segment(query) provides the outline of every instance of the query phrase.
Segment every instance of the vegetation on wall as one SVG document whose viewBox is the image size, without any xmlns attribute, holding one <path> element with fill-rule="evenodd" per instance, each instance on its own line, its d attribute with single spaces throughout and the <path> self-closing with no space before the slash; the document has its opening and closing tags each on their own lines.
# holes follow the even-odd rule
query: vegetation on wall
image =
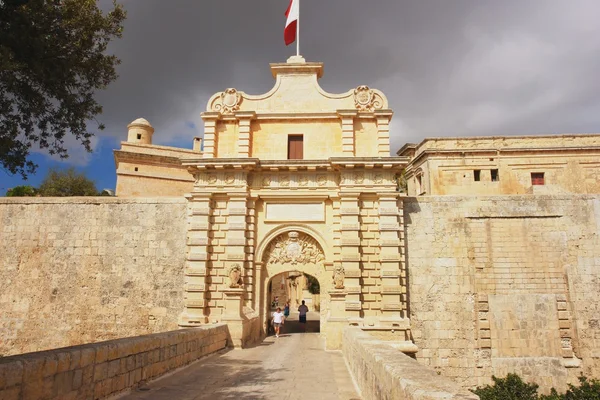
<svg viewBox="0 0 600 400">
<path fill-rule="evenodd" d="M 318 281 L 315 277 L 312 276 L 307 274 L 304 274 L 307 281 L 307 290 L 312 294 L 320 294 L 320 285 Z"/>
<path fill-rule="evenodd" d="M 569 388 L 565 394 L 559 394 L 554 388 L 549 395 L 541 395 L 537 393 L 539 385 L 532 383 L 526 383 L 516 374 L 509 374 L 504 378 L 492 377 L 494 384 L 480 387 L 472 391 L 479 396 L 481 400 L 600 400 L 600 381 L 595 379 L 589 380 L 584 376 L 579 377 L 579 386 L 569 384 Z"/>
</svg>

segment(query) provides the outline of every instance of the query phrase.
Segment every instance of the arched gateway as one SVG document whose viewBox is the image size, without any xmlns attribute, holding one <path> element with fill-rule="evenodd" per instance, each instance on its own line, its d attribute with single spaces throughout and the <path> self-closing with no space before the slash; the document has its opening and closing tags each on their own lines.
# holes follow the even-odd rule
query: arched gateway
<svg viewBox="0 0 600 400">
<path fill-rule="evenodd" d="M 403 252 L 401 204 L 397 187 L 397 176 L 407 164 L 408 157 L 389 157 L 389 124 L 392 114 L 384 94 L 363 85 L 342 94 L 328 94 L 317 83 L 323 72 L 322 63 L 306 63 L 303 58 L 293 57 L 287 63 L 270 65 L 276 81 L 274 88 L 264 95 L 252 96 L 232 88 L 213 95 L 202 117 L 205 123 L 203 152 L 181 158 L 181 163 L 194 178 L 193 190 L 188 196 L 188 231 L 185 276 L 184 309 L 179 322 L 184 327 L 223 322 L 228 324 L 233 344 L 242 347 L 264 337 L 269 310 L 267 298 L 268 281 L 281 272 L 299 271 L 316 277 L 320 283 L 321 301 L 321 330 L 330 349 L 339 347 L 342 329 L 349 324 L 377 331 L 386 336 L 407 340 L 410 327 L 407 315 L 406 280 Z"/>
</svg>

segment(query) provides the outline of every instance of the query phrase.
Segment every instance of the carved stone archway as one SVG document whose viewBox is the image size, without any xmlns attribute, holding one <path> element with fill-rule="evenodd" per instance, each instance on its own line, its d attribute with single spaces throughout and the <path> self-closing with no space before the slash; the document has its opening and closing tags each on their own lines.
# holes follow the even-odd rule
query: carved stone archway
<svg viewBox="0 0 600 400">
<path fill-rule="evenodd" d="M 280 233 L 269 241 L 264 248 L 261 261 L 262 269 L 261 297 L 263 301 L 262 308 L 262 323 L 266 330 L 270 308 L 270 302 L 268 298 L 268 283 L 274 277 L 282 273 L 296 271 L 305 273 L 314 277 L 319 281 L 321 296 L 320 315 L 322 330 L 328 308 L 328 303 L 325 295 L 332 286 L 331 271 L 327 270 L 326 254 L 318 241 L 307 233 L 295 230 L 289 230 Z"/>
</svg>

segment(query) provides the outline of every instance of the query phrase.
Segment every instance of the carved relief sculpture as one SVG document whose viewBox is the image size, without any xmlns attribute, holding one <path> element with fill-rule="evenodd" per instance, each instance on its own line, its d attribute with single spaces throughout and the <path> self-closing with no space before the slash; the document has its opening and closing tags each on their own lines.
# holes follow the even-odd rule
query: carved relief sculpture
<svg viewBox="0 0 600 400">
<path fill-rule="evenodd" d="M 345 271 L 343 267 L 341 266 L 337 266 L 339 267 L 336 267 L 332 276 L 335 289 L 344 289 L 344 285 Z"/>
<path fill-rule="evenodd" d="M 212 110 L 220 112 L 224 114 L 230 114 L 234 112 L 239 110 L 242 99 L 241 95 L 235 88 L 229 88 L 222 92 L 219 98 L 213 105 Z"/>
<path fill-rule="evenodd" d="M 383 102 L 380 96 L 372 90 L 367 86 L 361 85 L 354 90 L 354 96 L 355 104 L 356 108 L 360 111 L 373 111 L 376 109 L 381 109 L 383 106 Z"/>
<path fill-rule="evenodd" d="M 267 260 L 267 264 L 289 264 L 293 265 L 304 264 L 323 264 L 325 259 L 324 254 L 316 240 L 309 236 L 295 232 L 290 232 L 286 235 L 279 235 L 269 246 L 266 253 Z"/>
<path fill-rule="evenodd" d="M 229 285 L 230 288 L 238 288 L 242 287 L 242 283 L 241 276 L 242 273 L 241 268 L 239 264 L 233 264 L 233 265 L 229 270 L 228 274 L 230 282 Z"/>
</svg>

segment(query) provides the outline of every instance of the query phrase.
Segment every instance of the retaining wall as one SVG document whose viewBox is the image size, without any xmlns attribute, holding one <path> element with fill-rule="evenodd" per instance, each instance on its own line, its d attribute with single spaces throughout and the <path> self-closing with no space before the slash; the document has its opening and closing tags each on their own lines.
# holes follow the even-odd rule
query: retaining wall
<svg viewBox="0 0 600 400">
<path fill-rule="evenodd" d="M 8 357 L 0 358 L 0 399 L 7 400 L 27 399 L 31 400 L 42 399 L 46 400 L 93 399 L 105 398 L 138 386 L 140 382 L 156 378 L 226 347 L 229 333 L 226 324 L 216 325 L 104 342 Z"/>
<path fill-rule="evenodd" d="M 342 350 L 352 374 L 365 400 L 393 399 L 398 400 L 438 400 L 442 399 L 469 400 L 479 400 L 478 396 L 462 388 L 455 382 L 438 374 L 432 369 L 423 365 L 394 348 L 387 342 L 376 339 L 359 328 L 346 328 L 343 333 Z"/>
</svg>

